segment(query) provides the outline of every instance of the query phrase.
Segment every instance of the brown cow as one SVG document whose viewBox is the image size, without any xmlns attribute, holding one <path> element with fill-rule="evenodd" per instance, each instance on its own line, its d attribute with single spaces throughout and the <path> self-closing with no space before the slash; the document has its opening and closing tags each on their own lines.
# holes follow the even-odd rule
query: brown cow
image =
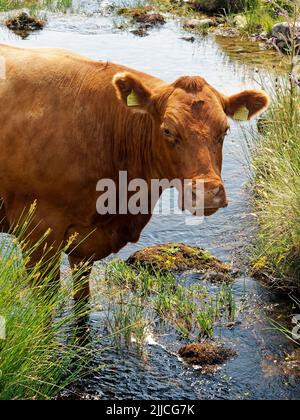
<svg viewBox="0 0 300 420">
<path fill-rule="evenodd" d="M 141 231 L 150 219 L 152 215 L 99 215 L 96 210 L 97 193 L 96 185 L 100 178 L 109 178 L 117 182 L 119 170 L 128 171 L 128 179 L 141 178 L 149 183 L 151 179 L 202 179 L 205 184 L 205 215 L 210 215 L 228 204 L 221 175 L 223 142 L 228 128 L 228 116 L 248 119 L 262 112 L 268 106 L 268 96 L 261 91 L 247 90 L 229 97 L 224 96 L 200 77 L 181 77 L 172 84 L 168 84 L 157 78 L 117 64 L 98 62 L 67 51 L 55 49 L 23 49 L 0 45 L 0 60 L 4 67 L 0 87 L 1 106 L 0 121 L 0 195 L 3 201 L 6 218 L 3 222 L 3 228 L 13 224 L 33 201 L 37 200 L 35 219 L 39 224 L 30 237 L 34 242 L 50 227 L 52 231 L 50 239 L 56 249 L 74 233 L 78 233 L 78 243 L 88 236 L 69 257 L 72 267 L 85 259 L 98 260 L 118 251 L 128 243 L 138 241 Z M 75 295 L 77 299 L 89 296 L 89 286 L 87 281 L 83 290 Z M 40 259 L 41 249 L 34 257 Z"/>
</svg>

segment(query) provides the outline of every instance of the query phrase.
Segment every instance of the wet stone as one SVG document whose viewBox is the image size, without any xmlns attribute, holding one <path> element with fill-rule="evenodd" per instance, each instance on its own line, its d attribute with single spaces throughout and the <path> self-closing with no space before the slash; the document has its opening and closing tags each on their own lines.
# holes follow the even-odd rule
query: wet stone
<svg viewBox="0 0 300 420">
<path fill-rule="evenodd" d="M 189 29 L 202 28 L 207 27 L 211 27 L 216 25 L 214 21 L 214 20 L 208 18 L 206 19 L 198 19 L 192 18 L 194 19 L 189 19 L 184 22 L 184 28 Z"/>
</svg>

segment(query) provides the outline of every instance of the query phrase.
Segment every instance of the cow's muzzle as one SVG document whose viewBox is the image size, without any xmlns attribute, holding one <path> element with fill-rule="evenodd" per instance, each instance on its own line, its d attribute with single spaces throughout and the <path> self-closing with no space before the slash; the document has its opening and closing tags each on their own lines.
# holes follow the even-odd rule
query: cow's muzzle
<svg viewBox="0 0 300 420">
<path fill-rule="evenodd" d="M 226 192 L 223 183 L 220 184 L 220 185 L 211 189 L 206 190 L 205 193 L 205 208 L 209 209 L 210 208 L 223 208 L 228 206 L 228 202 Z"/>
<path fill-rule="evenodd" d="M 204 216 L 202 215 L 208 216 L 212 215 L 220 209 L 228 206 L 228 202 L 226 193 L 224 185 L 222 180 L 209 180 L 209 181 L 198 179 L 198 180 L 185 188 L 184 201 L 184 208 L 190 211 L 193 215 Z"/>
<path fill-rule="evenodd" d="M 190 183 L 186 183 L 185 185 L 183 197 L 183 206 L 179 206 L 195 215 L 202 216 L 209 216 L 213 214 L 221 208 L 227 207 L 228 203 L 225 188 L 222 180 L 218 179 L 210 180 L 197 179 Z M 180 197 L 179 203 L 181 199 Z"/>
</svg>

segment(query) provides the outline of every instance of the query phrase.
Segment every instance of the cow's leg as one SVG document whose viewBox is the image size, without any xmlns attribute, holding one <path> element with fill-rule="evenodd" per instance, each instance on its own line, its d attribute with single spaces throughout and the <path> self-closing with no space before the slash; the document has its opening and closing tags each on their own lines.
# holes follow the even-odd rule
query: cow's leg
<svg viewBox="0 0 300 420">
<path fill-rule="evenodd" d="M 90 298 L 90 289 L 89 278 L 93 265 L 94 264 L 85 261 L 76 257 L 69 255 L 69 260 L 72 271 L 75 270 L 80 270 L 80 275 L 76 274 L 74 281 L 74 297 L 75 303 L 88 303 Z"/>
<path fill-rule="evenodd" d="M 8 221 L 7 217 L 3 200 L 0 197 L 0 231 L 3 232 L 8 233 L 10 229 L 10 225 Z"/>
<path fill-rule="evenodd" d="M 85 346 L 89 344 L 91 340 L 90 331 L 89 307 L 90 293 L 89 277 L 92 269 L 92 264 L 87 264 L 81 259 L 70 255 L 68 256 L 71 268 L 75 271 L 74 286 L 74 299 L 75 303 L 74 307 L 76 324 L 75 325 L 75 331 L 76 341 L 77 345 L 81 346 Z M 75 272 L 80 269 L 80 275 Z M 82 269 L 82 265 L 84 265 L 84 269 Z"/>
</svg>

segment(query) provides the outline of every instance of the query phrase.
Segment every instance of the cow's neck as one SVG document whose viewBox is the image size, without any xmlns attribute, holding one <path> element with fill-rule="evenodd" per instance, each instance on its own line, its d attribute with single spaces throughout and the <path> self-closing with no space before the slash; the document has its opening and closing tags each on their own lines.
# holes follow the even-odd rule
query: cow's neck
<svg viewBox="0 0 300 420">
<path fill-rule="evenodd" d="M 118 170 L 123 170 L 127 171 L 129 179 L 138 178 L 145 179 L 148 183 L 152 179 L 159 179 L 166 176 L 163 172 L 162 158 L 159 144 L 158 133 L 153 120 L 149 114 L 135 113 L 130 110 L 125 113 L 123 124 L 118 124 L 119 129 L 114 132 L 114 138 L 112 154 Z"/>
</svg>

